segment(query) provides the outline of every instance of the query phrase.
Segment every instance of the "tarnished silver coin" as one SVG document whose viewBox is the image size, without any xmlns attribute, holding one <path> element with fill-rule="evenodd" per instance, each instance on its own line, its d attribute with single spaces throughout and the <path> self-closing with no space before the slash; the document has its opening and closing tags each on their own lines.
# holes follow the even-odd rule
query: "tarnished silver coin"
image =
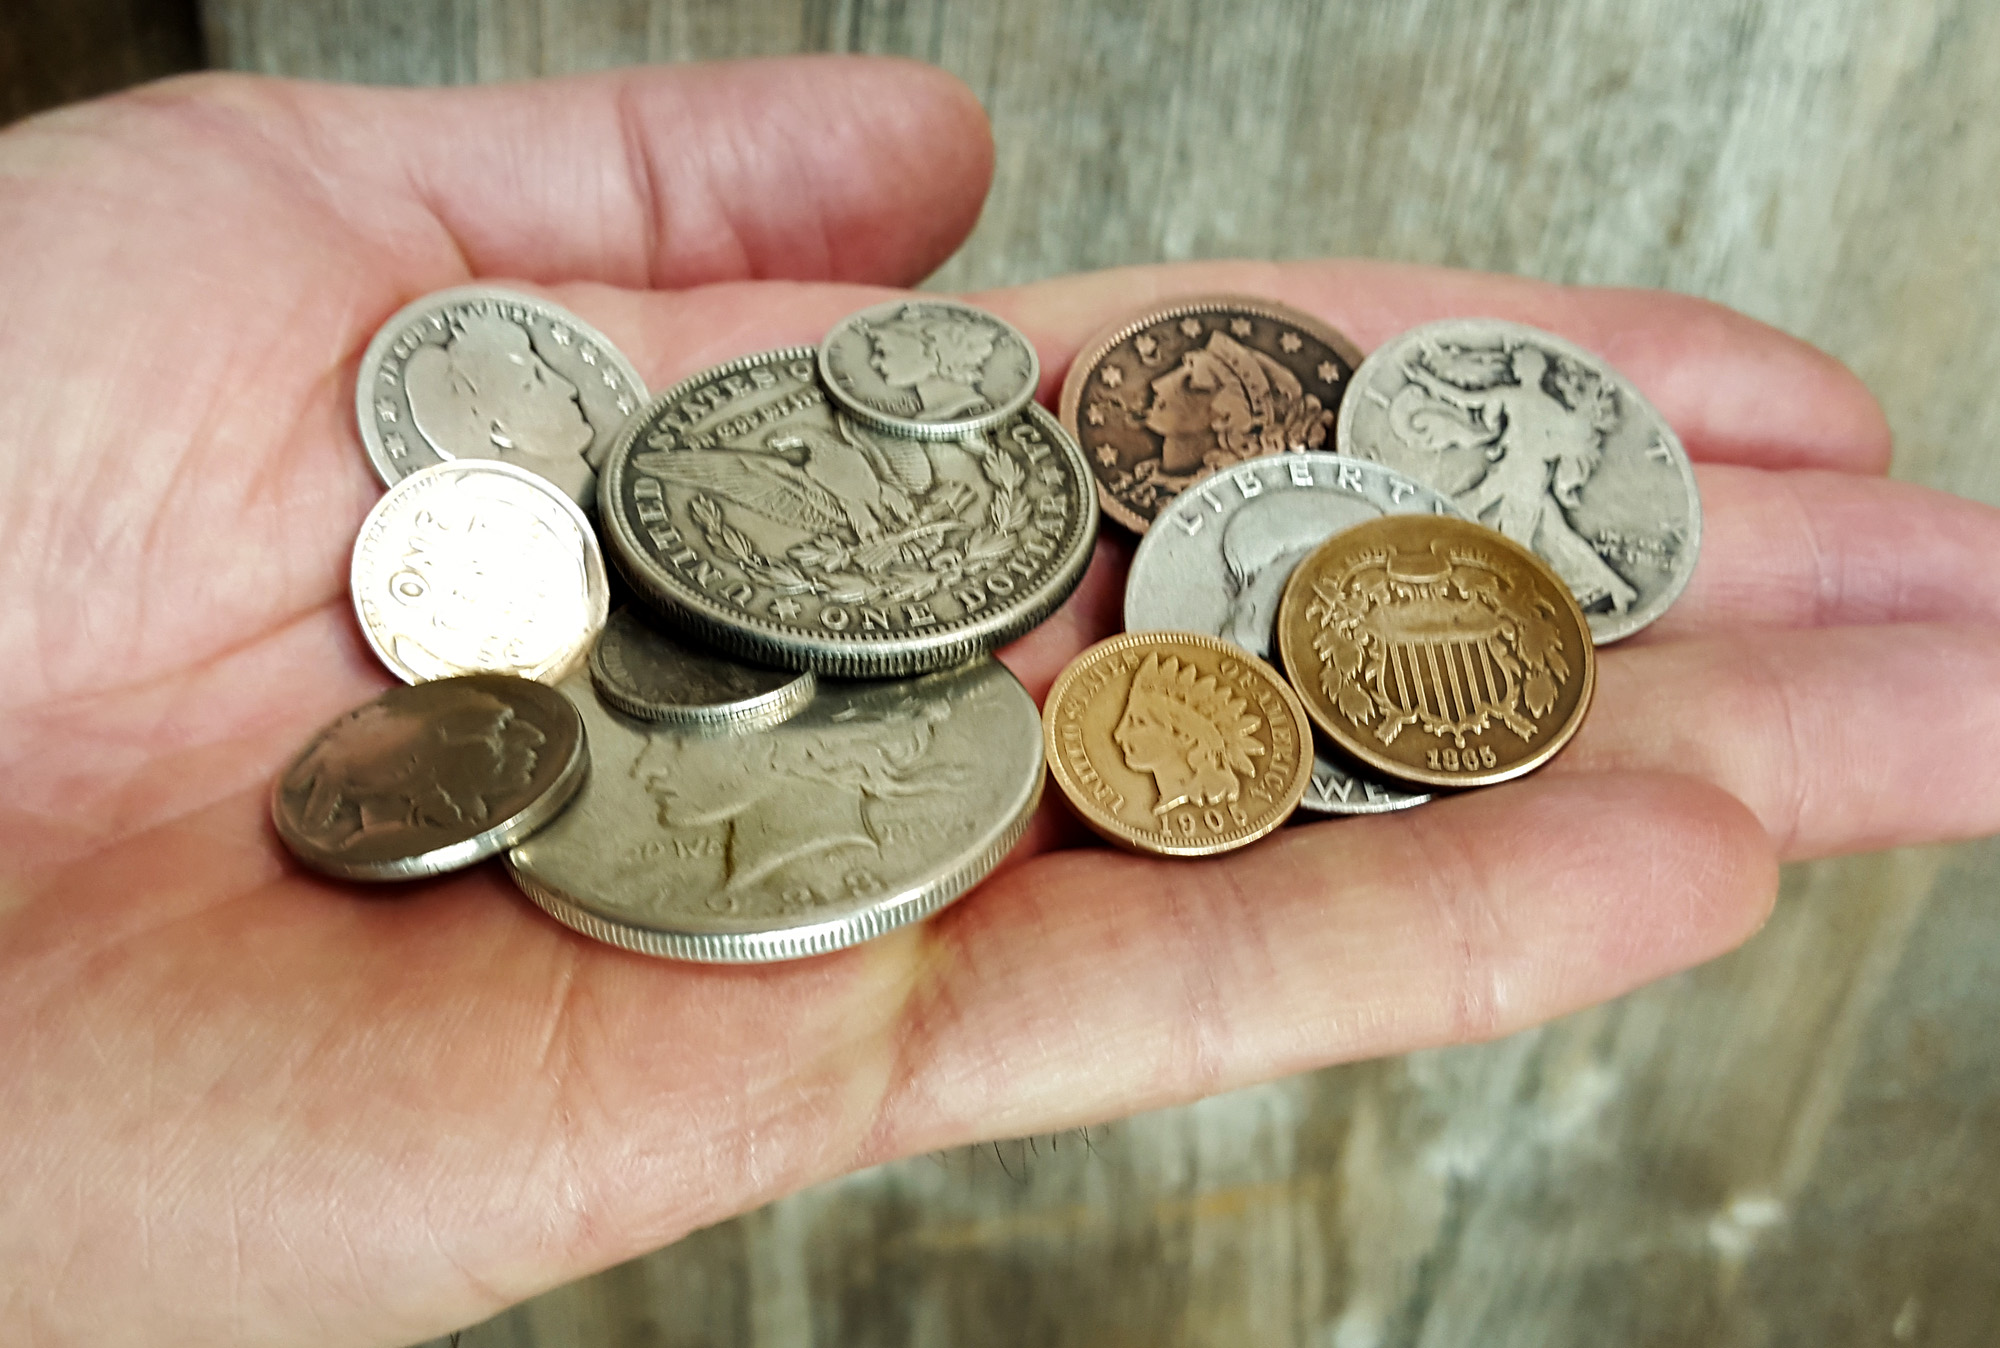
<svg viewBox="0 0 2000 1348">
<path fill-rule="evenodd" d="M 1658 618 L 1680 594 L 1695 567 L 1701 532 L 1701 510 L 1692 465 L 1672 428 L 1629 382 L 1602 359 L 1565 340 L 1521 324 L 1486 317 L 1439 321 L 1406 332 L 1367 357 L 1340 407 L 1337 434 L 1342 453 L 1386 464 L 1452 497 L 1465 517 L 1496 529 L 1541 556 L 1573 591 L 1598 646 L 1629 636 Z"/>
<path fill-rule="evenodd" d="M 630 423 L 601 474 L 600 518 L 610 547 L 627 579 L 653 607 L 707 643 L 754 662 L 812 669 L 827 677 L 879 678 L 950 667 L 1034 627 L 1071 593 L 1089 561 L 1099 519 L 1095 483 L 1075 444 L 1048 413 L 1031 403 L 994 429 L 947 441 L 918 441 L 871 430 L 835 410 L 817 379 L 812 350 L 795 348 L 753 355 L 696 375 L 660 395 Z"/>
<path fill-rule="evenodd" d="M 609 588 L 602 556 L 590 524 L 576 505 L 541 477 L 511 465 L 486 459 L 435 464 L 402 480 L 382 497 L 364 520 L 354 548 L 350 577 L 355 608 L 369 645 L 397 676 L 411 683 L 466 673 L 505 672 L 553 684 L 579 665 L 605 622 Z"/>
<path fill-rule="evenodd" d="M 270 809 L 276 829 L 286 846 L 305 864 L 323 873 L 356 880 L 394 880 L 434 875 L 472 865 L 526 838 L 567 804 L 587 777 L 588 759 L 581 718 L 567 697 L 544 685 L 510 676 L 480 674 L 397 687 L 331 722 L 313 737 L 274 784 Z"/>
<path fill-rule="evenodd" d="M 1125 626 L 1131 631 L 1174 629 L 1213 633 L 1276 665 L 1276 620 L 1285 585 L 1296 566 L 1326 539 L 1357 524 L 1389 514 L 1431 513 L 1457 517 L 1458 509 L 1441 494 L 1383 466 L 1324 452 L 1304 452 L 1246 461 L 1200 481 L 1165 506 L 1141 541 L 1129 570 L 1124 601 Z M 1319 753 L 1301 808 L 1335 814 L 1383 813 L 1422 804 L 1431 797 L 1388 784 L 1349 761 Z"/>
<path fill-rule="evenodd" d="M 811 702 L 817 681 L 812 671 L 778 670 L 745 664 L 713 652 L 689 646 L 627 607 L 612 614 L 591 650 L 589 669 L 598 693 L 617 710 L 643 720 L 727 728 L 752 728 L 780 723 Z"/>
<path fill-rule="evenodd" d="M 649 954 L 709 962 L 758 962 L 802 957 L 842 948 L 926 917 L 976 885 L 1019 840 L 1039 799 L 1044 777 L 1039 716 L 1030 696 L 1003 666 L 990 658 L 916 680 L 823 684 L 810 706 L 775 728 L 729 736 L 625 718 L 578 692 L 597 770 L 569 811 L 508 855 L 509 871 L 527 894 L 559 921 L 596 939 Z"/>
<path fill-rule="evenodd" d="M 981 309 L 951 300 L 926 298 L 887 302 L 853 314 L 832 329 L 818 350 L 821 379 L 841 406 L 867 423 L 899 435 L 931 439 L 947 439 L 998 426 L 1033 400 L 1040 378 L 1038 355 L 1029 340 L 1009 323 Z"/>
<path fill-rule="evenodd" d="M 436 292 L 400 310 L 379 329 L 362 358 L 356 385 L 356 412 L 363 443 L 377 474 L 390 486 L 423 467 L 453 459 L 496 459 L 536 472 L 588 510 L 596 502 L 595 473 L 629 415 L 646 402 L 646 388 L 631 364 L 605 336 L 558 305 L 503 289 L 476 285 Z"/>
</svg>

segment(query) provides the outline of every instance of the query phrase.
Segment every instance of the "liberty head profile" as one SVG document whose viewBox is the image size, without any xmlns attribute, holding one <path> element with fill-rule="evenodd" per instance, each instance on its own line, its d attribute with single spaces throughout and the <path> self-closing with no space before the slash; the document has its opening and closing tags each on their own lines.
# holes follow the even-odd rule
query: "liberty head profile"
<svg viewBox="0 0 2000 1348">
<path fill-rule="evenodd" d="M 551 369 L 537 354 L 526 328 L 497 315 L 472 313 L 454 320 L 449 340 L 441 345 L 424 345 L 410 356 L 402 378 L 417 431 L 442 458 L 496 458 L 535 472 L 587 507 L 595 501 L 595 473 L 585 457 L 595 435 L 580 407 L 578 388 Z"/>
<path fill-rule="evenodd" d="M 1318 449 L 1325 441 L 1332 416 L 1289 370 L 1271 358 L 1215 330 L 1206 346 L 1187 350 L 1178 365 L 1153 381 L 1144 424 L 1162 439 L 1161 472 L 1178 477 L 1289 449 Z"/>
<path fill-rule="evenodd" d="M 1247 703 L 1219 685 L 1213 676 L 1201 676 L 1192 664 L 1182 665 L 1176 658 L 1150 654 L 1135 675 L 1122 716 L 1113 734 L 1129 769 L 1154 776 L 1158 799 L 1152 810 L 1157 817 L 1183 805 L 1203 807 L 1236 801 L 1241 794 L 1241 778 L 1256 776 L 1264 748 L 1254 737 L 1262 722 L 1247 711 Z"/>
<path fill-rule="evenodd" d="M 947 313 L 929 313 L 912 304 L 890 319 L 859 324 L 871 346 L 870 364 L 890 387 L 910 390 L 919 405 L 915 415 L 920 420 L 946 420 L 990 406 L 978 387 L 986 363 L 996 348 L 999 336 L 993 329 Z"/>
<path fill-rule="evenodd" d="M 1221 550 L 1229 599 L 1227 623 L 1217 634 L 1266 660 L 1272 654 L 1277 613 L 1287 580 L 1300 561 L 1333 534 L 1380 516 L 1375 506 L 1342 494 L 1306 491 L 1285 491 L 1256 498 L 1237 510 L 1222 531 Z"/>
</svg>

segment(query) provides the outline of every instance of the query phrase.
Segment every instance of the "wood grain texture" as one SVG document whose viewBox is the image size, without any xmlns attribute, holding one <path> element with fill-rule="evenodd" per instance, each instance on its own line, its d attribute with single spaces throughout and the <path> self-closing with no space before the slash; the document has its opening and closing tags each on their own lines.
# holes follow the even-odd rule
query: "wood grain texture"
<svg viewBox="0 0 2000 1348">
<path fill-rule="evenodd" d="M 195 0 L 9 0 L 0 11 L 0 125 L 56 105 L 116 90 L 136 83 L 199 68 L 203 62 L 200 19 Z"/>
<path fill-rule="evenodd" d="M 466 1348 L 737 1343 L 764 1345 L 1258 1344 L 1710 1348 L 1854 1343 L 1990 1346 L 2000 1338 L 2000 848 L 1992 842 L 1794 867 L 1772 924 L 1738 954 L 1610 1005 L 1500 1043 L 1339 1068 L 1078 1134 L 900 1163 L 824 1186 L 538 1300 L 464 1334 Z M 382 81 L 465 81 L 662 60 L 830 49 L 904 53 L 943 64 L 970 82 L 993 114 L 1000 151 L 995 190 L 976 234 L 935 283 L 965 288 L 1120 262 L 1214 256 L 1368 255 L 1689 291 L 1728 302 L 1825 346 L 1857 368 L 1890 409 L 1901 474 L 2000 504 L 2000 351 L 1986 333 L 2000 305 L 2000 232 L 1990 221 L 2000 162 L 2000 8 L 1980 0 L 1833 0 L 1779 7 L 1748 0 L 1416 0 L 1393 6 L 1175 0 L 989 5 L 908 0 L 460 0 L 206 0 L 207 35 L 218 60 L 242 68 Z"/>
</svg>

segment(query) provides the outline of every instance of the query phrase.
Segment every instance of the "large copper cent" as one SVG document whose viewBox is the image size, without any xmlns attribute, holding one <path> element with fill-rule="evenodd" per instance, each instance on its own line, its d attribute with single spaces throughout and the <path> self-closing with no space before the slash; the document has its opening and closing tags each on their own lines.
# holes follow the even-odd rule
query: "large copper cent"
<svg viewBox="0 0 2000 1348">
<path fill-rule="evenodd" d="M 1279 606 L 1278 633 L 1281 661 L 1312 718 L 1339 749 L 1396 781 L 1427 788 L 1462 788 L 1500 783 L 1536 769 L 1562 748 L 1581 725 L 1595 686 L 1594 645 L 1583 614 L 1564 582 L 1535 554 L 1485 526 L 1443 516 L 1411 515 L 1375 519 L 1333 536 L 1296 568 Z"/>
<path fill-rule="evenodd" d="M 1245 846 L 1280 826 L 1300 804 L 1313 770 L 1311 726 L 1297 697 L 1274 668 L 1229 642 L 1192 632 L 1157 631 L 1119 635 L 1084 651 L 1060 674 L 1042 710 L 1045 750 L 1055 781 L 1082 820 L 1103 837 L 1130 850 L 1163 856 L 1202 857 Z"/>
</svg>

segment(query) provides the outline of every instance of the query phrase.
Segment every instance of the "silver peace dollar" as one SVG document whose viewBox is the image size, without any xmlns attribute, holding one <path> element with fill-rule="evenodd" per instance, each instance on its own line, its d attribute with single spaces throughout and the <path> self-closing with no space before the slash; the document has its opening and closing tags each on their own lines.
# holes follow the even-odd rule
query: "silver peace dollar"
<svg viewBox="0 0 2000 1348">
<path fill-rule="evenodd" d="M 486 459 L 435 464 L 406 477 L 382 497 L 364 520 L 354 548 L 349 578 L 353 600 L 366 640 L 392 672 L 409 683 L 474 672 L 506 673 L 553 683 L 581 663 L 607 617 L 608 583 L 599 544 L 582 510 L 543 478 L 511 465 Z"/>
<path fill-rule="evenodd" d="M 836 411 L 818 380 L 810 348 L 756 354 L 696 375 L 660 395 L 630 423 L 601 474 L 600 520 L 621 570 L 645 602 L 710 644 L 746 659 L 838 677 L 879 678 L 948 667 L 991 649 L 1038 624 L 1074 590 L 1089 560 L 1099 521 L 1094 479 L 1075 444 L 1050 414 L 1031 402 L 994 429 L 943 441 L 919 441 L 875 431 Z"/>
<path fill-rule="evenodd" d="M 541 684 L 504 675 L 471 675 L 393 689 L 333 721 L 314 735 L 274 784 L 270 811 L 279 836 L 296 857 L 315 870 L 348 879 L 389 880 L 435 875 L 474 864 L 522 840 L 566 805 L 587 776 L 588 760 L 581 719 L 567 697 Z"/>
<path fill-rule="evenodd" d="M 1632 635 L 1659 617 L 1681 593 L 1695 566 L 1701 535 L 1701 510 L 1692 465 L 1673 429 L 1627 380 L 1599 357 L 1550 333 L 1499 319 L 1469 318 L 1434 322 L 1404 333 L 1370 355 L 1357 371 L 1338 415 L 1337 436 L 1342 453 L 1383 463 L 1451 496 L 1465 516 L 1494 528 L 1540 555 L 1564 579 L 1582 607 L 1597 645 Z"/>
<path fill-rule="evenodd" d="M 691 647 L 627 607 L 613 613 L 592 648 L 588 667 L 599 695 L 618 710 L 639 719 L 718 728 L 750 728 L 782 722 L 812 701 L 817 680 L 811 671 L 779 670 L 749 665 L 711 651 Z"/>
<path fill-rule="evenodd" d="M 863 310 L 835 325 L 818 350 L 819 371 L 826 387 L 846 410 L 870 424 L 901 436 L 949 438 L 999 425 L 1032 401 L 1040 380 L 1039 358 L 1031 342 L 1009 323 L 981 309 L 955 301 L 927 298 L 893 301 Z"/>
<path fill-rule="evenodd" d="M 508 869 L 526 894 L 559 921 L 597 939 L 648 954 L 699 961 L 741 963 L 790 959 L 839 949 L 924 918 L 963 894 L 993 869 L 1022 835 L 1039 799 L 1044 776 L 1039 715 L 1028 693 L 998 661 L 984 660 L 914 680 L 822 685 L 811 705 L 775 728 L 728 736 L 626 718 L 600 704 L 579 680 L 570 686 L 584 718 L 596 767 L 589 783 L 563 816 L 509 853 Z"/>
<path fill-rule="evenodd" d="M 465 287 L 432 293 L 397 312 L 378 330 L 363 356 L 356 383 L 356 418 L 369 459 L 386 486 L 441 460 L 495 459 L 521 466 L 547 479 L 586 509 L 595 507 L 595 474 L 628 417 L 646 402 L 648 392 L 632 365 L 604 335 L 557 305 L 497 287 Z"/>
<path fill-rule="evenodd" d="M 1125 626 L 1130 631 L 1173 629 L 1212 633 L 1276 664 L 1275 626 L 1284 586 L 1299 562 L 1332 535 L 1387 514 L 1432 513 L 1458 517 L 1459 511 L 1441 494 L 1383 466 L 1316 450 L 1250 460 L 1207 478 L 1171 501 L 1144 535 L 1130 565 L 1124 599 Z M 1321 751 L 1300 808 L 1335 814 L 1383 813 L 1423 804 L 1431 797 L 1386 784 Z"/>
</svg>

